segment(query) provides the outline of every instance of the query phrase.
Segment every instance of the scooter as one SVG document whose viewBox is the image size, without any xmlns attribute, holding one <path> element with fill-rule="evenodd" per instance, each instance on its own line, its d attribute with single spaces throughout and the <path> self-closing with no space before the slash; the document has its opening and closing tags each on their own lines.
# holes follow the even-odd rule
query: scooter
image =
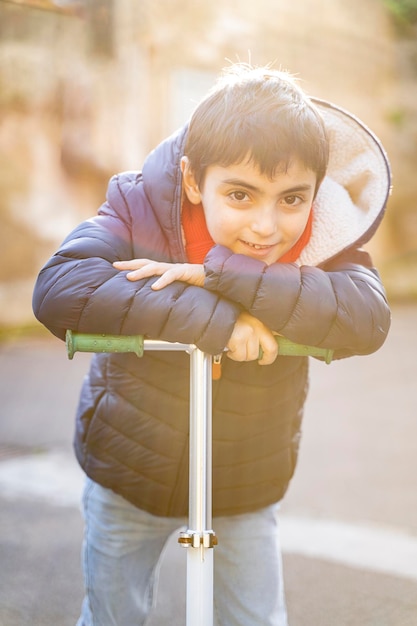
<svg viewBox="0 0 417 626">
<path fill-rule="evenodd" d="M 67 357 L 71 360 L 76 352 L 131 352 L 142 358 L 144 350 L 186 351 L 190 357 L 190 415 L 189 438 L 189 508 L 188 529 L 179 533 L 178 543 L 187 549 L 186 614 L 186 626 L 213 626 L 213 549 L 217 544 L 217 538 L 212 526 L 212 395 L 213 357 L 199 350 L 194 344 L 173 343 L 145 338 L 140 335 L 124 336 L 120 335 L 80 334 L 68 330 L 66 334 Z M 314 356 L 322 359 L 327 363 L 332 362 L 333 350 L 297 344 L 277 334 L 278 354 L 288 356 Z"/>
</svg>

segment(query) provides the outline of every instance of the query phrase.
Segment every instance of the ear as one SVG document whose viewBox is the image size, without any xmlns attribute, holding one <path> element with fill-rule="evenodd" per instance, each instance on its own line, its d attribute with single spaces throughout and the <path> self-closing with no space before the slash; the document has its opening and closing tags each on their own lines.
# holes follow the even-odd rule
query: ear
<svg viewBox="0 0 417 626">
<path fill-rule="evenodd" d="M 181 168 L 183 180 L 183 188 L 186 194 L 189 201 L 193 204 L 199 204 L 201 201 L 201 195 L 188 159 L 185 155 L 181 160 Z"/>
</svg>

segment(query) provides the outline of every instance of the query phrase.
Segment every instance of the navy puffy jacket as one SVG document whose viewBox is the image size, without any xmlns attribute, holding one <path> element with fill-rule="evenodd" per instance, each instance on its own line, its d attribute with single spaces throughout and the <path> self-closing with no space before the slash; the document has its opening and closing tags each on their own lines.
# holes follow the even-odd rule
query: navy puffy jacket
<svg viewBox="0 0 417 626">
<path fill-rule="evenodd" d="M 82 332 L 144 335 L 165 340 L 192 343 L 214 355 L 223 351 L 239 314 L 244 308 L 268 326 L 296 342 L 333 348 L 337 358 L 374 352 L 383 344 L 390 325 L 390 314 L 381 282 L 367 254 L 359 248 L 371 236 L 382 218 L 389 187 L 389 170 L 384 153 L 375 137 L 353 117 L 325 103 L 319 103 L 328 123 L 332 139 L 331 162 L 315 204 L 312 238 L 297 263 L 267 266 L 256 260 L 236 254 L 221 246 L 214 246 L 205 260 L 206 279 L 204 289 L 177 282 L 155 293 L 150 287 L 155 278 L 131 283 L 111 265 L 114 261 L 145 257 L 174 262 L 186 261 L 180 223 L 181 180 L 180 163 L 187 128 L 170 137 L 149 155 L 141 172 L 126 172 L 111 179 L 106 200 L 97 216 L 76 227 L 40 272 L 34 292 L 33 306 L 37 318 L 62 340 L 66 329 Z M 188 356 L 182 353 L 146 352 L 142 359 L 130 354 L 95 355 L 82 389 L 77 416 L 75 451 L 81 466 L 91 478 L 153 514 L 167 516 L 186 515 L 188 502 Z M 307 392 L 308 359 L 297 357 L 278 357 L 271 366 L 260 366 L 255 362 L 239 363 L 223 358 L 222 379 L 213 383 L 213 514 L 239 514 L 281 500 L 295 469 L 303 408 Z"/>
</svg>

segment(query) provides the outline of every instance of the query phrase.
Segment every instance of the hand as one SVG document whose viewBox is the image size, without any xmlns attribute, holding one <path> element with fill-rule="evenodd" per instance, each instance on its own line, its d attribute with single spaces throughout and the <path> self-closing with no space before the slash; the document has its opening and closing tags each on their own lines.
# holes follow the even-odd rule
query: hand
<svg viewBox="0 0 417 626">
<path fill-rule="evenodd" d="M 184 263 L 167 263 L 159 262 L 148 259 L 135 259 L 128 261 L 122 261 L 114 262 L 113 265 L 116 269 L 123 271 L 128 270 L 127 279 L 131 281 L 136 281 L 154 276 L 161 276 L 152 286 L 152 289 L 158 290 L 163 288 L 175 281 L 181 281 L 193 285 L 203 287 L 205 275 L 203 265 Z"/>
<path fill-rule="evenodd" d="M 258 360 L 259 365 L 267 365 L 274 362 L 278 354 L 278 346 L 273 333 L 260 321 L 248 313 L 241 313 L 236 322 L 231 336 L 227 345 L 228 350 L 226 354 L 230 358 L 236 361 L 249 361 Z M 259 360 L 260 348 L 262 349 L 262 356 Z"/>
</svg>

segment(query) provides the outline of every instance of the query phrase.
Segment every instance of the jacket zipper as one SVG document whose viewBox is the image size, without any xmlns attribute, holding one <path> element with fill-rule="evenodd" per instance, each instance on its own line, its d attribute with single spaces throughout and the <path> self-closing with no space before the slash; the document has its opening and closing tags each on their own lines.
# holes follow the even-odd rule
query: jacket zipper
<svg viewBox="0 0 417 626">
<path fill-rule="evenodd" d="M 212 371 L 212 380 L 218 380 L 221 378 L 222 368 L 221 360 L 224 353 L 220 353 L 220 354 L 213 356 Z"/>
</svg>

